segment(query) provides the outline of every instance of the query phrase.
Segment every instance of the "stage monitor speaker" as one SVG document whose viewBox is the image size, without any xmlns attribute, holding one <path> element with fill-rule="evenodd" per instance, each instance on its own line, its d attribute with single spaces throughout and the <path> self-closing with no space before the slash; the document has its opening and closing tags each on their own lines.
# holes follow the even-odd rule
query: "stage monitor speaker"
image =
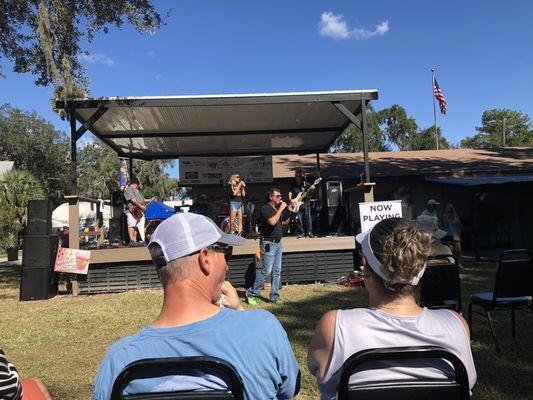
<svg viewBox="0 0 533 400">
<path fill-rule="evenodd" d="M 44 269 L 49 268 L 54 265 L 58 247 L 59 241 L 58 235 L 26 235 L 24 239 L 24 246 L 23 253 L 22 268 L 40 268 Z"/>
<path fill-rule="evenodd" d="M 58 235 L 26 235 L 24 242 L 23 262 L 21 270 L 20 301 L 35 300 L 41 300 L 51 298 L 57 294 L 58 286 L 56 275 L 53 271 L 58 247 Z"/>
<path fill-rule="evenodd" d="M 326 181 L 327 207 L 338 207 L 344 205 L 343 198 L 343 192 L 342 181 Z"/>
<path fill-rule="evenodd" d="M 48 200 L 31 200 L 28 202 L 27 213 L 27 222 L 26 235 L 48 235 L 51 233 L 52 225 L 51 219 L 52 213 L 52 203 Z"/>
</svg>

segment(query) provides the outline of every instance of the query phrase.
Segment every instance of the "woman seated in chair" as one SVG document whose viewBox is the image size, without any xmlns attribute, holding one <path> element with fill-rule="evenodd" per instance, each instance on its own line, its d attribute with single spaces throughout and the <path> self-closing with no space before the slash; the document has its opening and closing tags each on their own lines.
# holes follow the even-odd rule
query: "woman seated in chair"
<svg viewBox="0 0 533 400">
<path fill-rule="evenodd" d="M 369 295 L 369 307 L 329 311 L 320 319 L 308 351 L 308 367 L 311 373 L 316 376 L 322 399 L 335 399 L 341 366 L 351 355 L 365 349 L 377 348 L 426 345 L 441 346 L 459 357 L 467 369 L 470 390 L 476 381 L 476 374 L 470 346 L 468 325 L 460 314 L 449 310 L 431 310 L 419 307 L 416 300 L 418 283 L 424 272 L 431 241 L 430 236 L 401 218 L 392 218 L 381 221 L 369 231 L 359 234 L 356 239 L 362 248 L 365 286 Z M 379 371 L 363 371 L 352 376 L 350 383 L 367 383 L 414 379 L 447 379 L 448 369 L 445 363 L 443 371 L 421 360 L 401 366 L 381 366 Z M 449 373 L 453 371 L 450 366 Z"/>
</svg>

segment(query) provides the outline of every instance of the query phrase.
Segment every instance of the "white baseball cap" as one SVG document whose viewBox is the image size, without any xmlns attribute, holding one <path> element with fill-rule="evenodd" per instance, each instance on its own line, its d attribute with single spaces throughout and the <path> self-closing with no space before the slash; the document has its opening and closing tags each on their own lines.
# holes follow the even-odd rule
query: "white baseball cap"
<svg viewBox="0 0 533 400">
<path fill-rule="evenodd" d="M 245 239 L 239 236 L 225 233 L 209 218 L 199 214 L 190 212 L 186 213 L 177 213 L 164 221 L 158 226 L 152 235 L 149 246 L 156 242 L 160 246 L 167 264 L 171 261 L 194 253 L 217 242 L 232 246 L 239 245 L 244 245 Z"/>
<path fill-rule="evenodd" d="M 429 199 L 427 203 L 429 205 L 439 205 L 441 204 L 434 199 Z"/>
</svg>

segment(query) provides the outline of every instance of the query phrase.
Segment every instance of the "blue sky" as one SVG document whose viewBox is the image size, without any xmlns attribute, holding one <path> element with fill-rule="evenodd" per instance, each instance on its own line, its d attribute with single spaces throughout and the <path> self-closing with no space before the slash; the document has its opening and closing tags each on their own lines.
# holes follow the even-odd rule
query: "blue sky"
<svg viewBox="0 0 533 400">
<path fill-rule="evenodd" d="M 93 43 L 84 47 L 92 54 L 85 62 L 90 80 L 91 96 L 135 96 L 363 89 L 378 88 L 380 99 L 373 104 L 378 109 L 400 103 L 423 129 L 433 123 L 431 68 L 436 67 L 438 80 L 448 103 L 448 115 L 438 119 L 445 137 L 455 143 L 474 133 L 484 110 L 492 108 L 512 108 L 533 116 L 531 92 L 533 81 L 533 2 L 527 1 L 380 1 L 367 2 L 355 1 L 194 1 L 155 1 L 166 23 L 154 36 L 140 35 L 130 28 L 97 35 Z M 6 102 L 26 110 L 33 109 L 65 131 L 68 126 L 50 111 L 51 88 L 34 87 L 32 76 L 12 73 L 6 65 L 7 79 L 0 78 L 0 103 Z"/>
</svg>

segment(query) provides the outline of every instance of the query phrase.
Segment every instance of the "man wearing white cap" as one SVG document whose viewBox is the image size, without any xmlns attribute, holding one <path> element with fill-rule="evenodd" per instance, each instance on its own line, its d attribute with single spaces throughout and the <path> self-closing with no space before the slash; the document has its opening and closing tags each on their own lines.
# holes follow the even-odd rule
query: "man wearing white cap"
<svg viewBox="0 0 533 400">
<path fill-rule="evenodd" d="M 228 261 L 232 254 L 232 245 L 243 245 L 245 240 L 239 236 L 225 234 L 209 218 L 193 213 L 178 213 L 161 223 L 154 232 L 148 247 L 164 291 L 164 301 L 159 316 L 149 325 L 134 335 L 121 339 L 107 351 L 94 383 L 93 399 L 109 400 L 114 380 L 126 365 L 136 360 L 150 358 L 199 356 L 204 355 L 218 357 L 233 365 L 243 380 L 246 399 L 290 399 L 299 392 L 299 369 L 285 332 L 273 314 L 263 310 L 244 311 L 236 291 L 230 283 L 225 281 Z M 223 389 L 228 387 L 220 377 L 196 372 L 185 376 L 174 376 L 134 381 L 125 390 L 126 394 L 136 393 Z"/>
<path fill-rule="evenodd" d="M 426 208 L 420 215 L 425 216 L 433 217 L 438 224 L 438 217 L 436 209 L 439 204 L 440 206 L 440 203 L 433 199 L 429 199 L 431 200 L 428 200 Z"/>
</svg>

